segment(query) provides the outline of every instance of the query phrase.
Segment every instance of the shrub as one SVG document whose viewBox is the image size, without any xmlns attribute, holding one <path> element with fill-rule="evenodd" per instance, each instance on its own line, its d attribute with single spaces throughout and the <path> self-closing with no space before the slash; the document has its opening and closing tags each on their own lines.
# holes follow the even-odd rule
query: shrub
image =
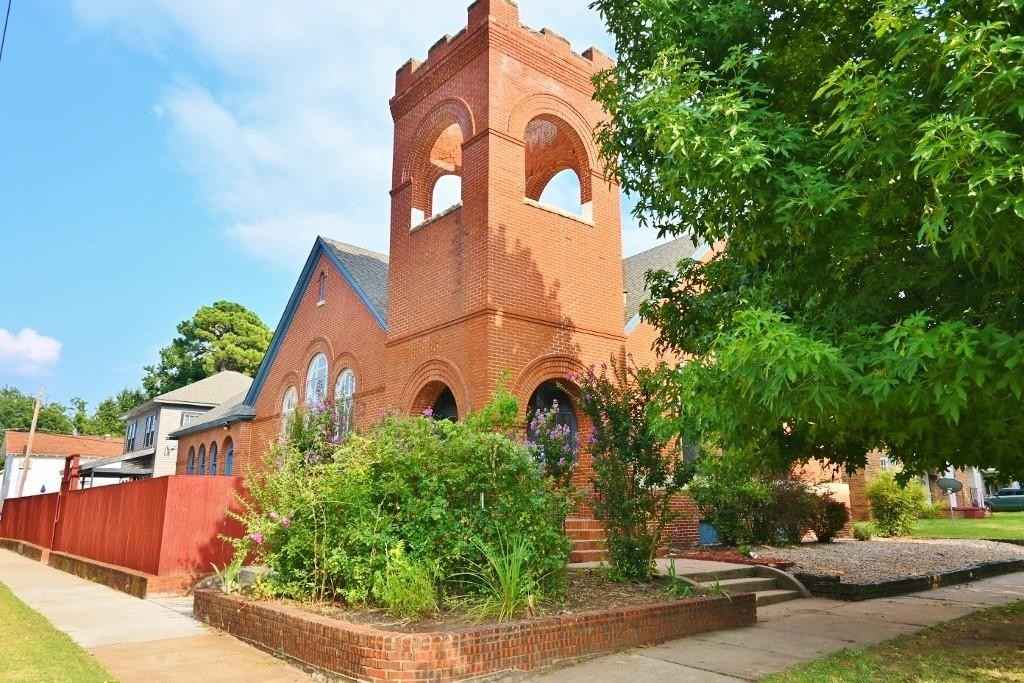
<svg viewBox="0 0 1024 683">
<path fill-rule="evenodd" d="M 765 541 L 765 524 L 762 512 L 771 502 L 771 488 L 754 474 L 754 469 L 746 458 L 738 454 L 725 454 L 720 456 L 712 455 L 702 457 L 697 463 L 696 474 L 689 486 L 688 493 L 698 507 L 703 518 L 715 527 L 722 542 L 730 546 L 749 545 Z M 774 539 L 775 534 L 773 530 L 768 535 L 769 541 Z"/>
<path fill-rule="evenodd" d="M 877 532 L 882 536 L 902 536 L 909 535 L 921 513 L 925 503 L 925 494 L 920 482 L 911 482 L 906 485 L 900 484 L 890 472 L 883 472 L 867 488 L 866 494 L 871 506 Z"/>
<path fill-rule="evenodd" d="M 452 578 L 485 562 L 482 548 L 514 536 L 522 537 L 526 553 L 522 571 L 556 592 L 570 545 L 562 530 L 568 507 L 567 497 L 547 484 L 526 447 L 506 436 L 517 410 L 513 397 L 501 391 L 489 407 L 459 423 L 416 417 L 390 418 L 363 435 L 351 435 L 339 443 L 332 443 L 333 430 L 320 415 L 302 416 L 303 428 L 294 424 L 291 433 L 307 430 L 272 449 L 265 468 L 250 475 L 247 483 L 252 498 L 243 520 L 254 548 L 271 570 L 264 587 L 269 594 L 303 600 L 341 600 L 351 604 L 380 604 L 401 614 L 427 610 L 432 599 L 467 590 L 467 585 Z"/>
<path fill-rule="evenodd" d="M 529 571 L 528 564 L 531 548 L 523 536 L 515 536 L 508 540 L 501 538 L 493 545 L 480 542 L 477 545 L 485 561 L 476 564 L 474 570 L 464 574 L 468 584 L 474 588 L 474 596 L 469 601 L 475 614 L 481 618 L 493 617 L 500 621 L 506 621 L 525 611 L 533 611 L 540 594 L 539 577 Z"/>
<path fill-rule="evenodd" d="M 848 522 L 850 518 L 849 511 L 846 505 L 840 501 L 836 501 L 828 493 L 818 497 L 817 504 L 815 509 L 811 527 L 820 543 L 831 543 Z"/>
<path fill-rule="evenodd" d="M 816 493 L 806 484 L 800 481 L 785 479 L 778 479 L 768 482 L 769 496 L 767 505 L 755 512 L 755 540 L 762 542 L 777 542 L 794 545 L 801 543 L 804 537 L 812 528 L 820 502 Z"/>
<path fill-rule="evenodd" d="M 874 537 L 876 530 L 874 525 L 869 522 L 858 522 L 853 525 L 853 535 L 856 540 L 861 541 L 870 541 Z"/>
<path fill-rule="evenodd" d="M 671 508 L 671 500 L 692 477 L 692 468 L 677 454 L 669 456 L 671 438 L 658 432 L 658 422 L 661 417 L 661 408 L 656 400 L 656 374 L 648 369 L 638 369 L 631 361 L 621 364 L 613 358 L 610 368 L 605 365 L 598 373 L 592 368 L 580 381 L 582 409 L 590 420 L 593 429 L 591 447 L 594 472 L 594 510 L 606 528 L 613 577 L 619 580 L 648 580 L 652 574 L 653 562 L 667 525 L 675 515 Z"/>
<path fill-rule="evenodd" d="M 530 418 L 530 429 L 531 439 L 529 447 L 536 461 L 546 475 L 559 487 L 564 488 L 569 486 L 575 462 L 577 458 L 578 445 L 576 435 L 567 425 L 558 423 L 559 407 L 556 400 L 549 410 L 539 409 L 534 411 Z"/>
<path fill-rule="evenodd" d="M 434 567 L 422 561 L 414 561 L 405 554 L 403 546 L 399 545 L 390 551 L 384 571 L 377 579 L 377 583 L 374 587 L 374 597 L 394 615 L 404 618 L 414 618 L 437 612 L 437 591 L 435 584 L 437 573 Z"/>
</svg>

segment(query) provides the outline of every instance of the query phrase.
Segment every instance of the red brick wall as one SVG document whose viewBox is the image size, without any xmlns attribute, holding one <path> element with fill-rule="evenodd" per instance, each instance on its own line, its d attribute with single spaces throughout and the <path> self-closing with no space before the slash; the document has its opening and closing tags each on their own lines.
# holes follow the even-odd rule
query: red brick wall
<svg viewBox="0 0 1024 683">
<path fill-rule="evenodd" d="M 429 681 L 435 683 L 467 680 L 507 671 L 531 671 L 560 662 L 572 661 L 590 655 L 652 644 L 714 630 L 752 625 L 757 621 L 754 595 L 750 594 L 707 600 L 682 601 L 461 629 L 447 632 L 406 634 L 353 624 L 270 603 L 258 603 L 208 590 L 195 593 L 196 618 L 275 654 L 282 654 L 320 671 L 360 681 Z"/>
</svg>

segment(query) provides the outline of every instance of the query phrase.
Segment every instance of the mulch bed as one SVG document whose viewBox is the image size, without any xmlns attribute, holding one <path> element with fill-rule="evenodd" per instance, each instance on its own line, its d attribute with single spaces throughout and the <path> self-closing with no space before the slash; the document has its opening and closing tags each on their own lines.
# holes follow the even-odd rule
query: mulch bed
<svg viewBox="0 0 1024 683">
<path fill-rule="evenodd" d="M 794 566 L 795 562 L 757 553 L 753 557 L 741 554 L 737 550 L 730 548 L 702 548 L 698 549 L 686 548 L 672 549 L 669 554 L 669 558 L 698 560 L 730 563 L 754 566 L 767 566 L 782 570 L 787 570 Z"/>
<path fill-rule="evenodd" d="M 557 602 L 541 602 L 530 616 L 538 618 L 669 602 L 674 599 L 666 591 L 666 584 L 662 581 L 643 584 L 612 582 L 605 572 L 598 569 L 570 570 L 567 577 L 568 583 L 565 597 Z M 287 600 L 278 600 L 270 602 L 292 607 L 355 624 L 361 624 L 384 630 L 408 633 L 443 632 L 496 623 L 488 620 L 479 620 L 457 605 L 442 606 L 441 611 L 432 617 L 413 620 L 398 619 L 381 609 L 348 606 L 338 603 L 303 603 Z"/>
</svg>

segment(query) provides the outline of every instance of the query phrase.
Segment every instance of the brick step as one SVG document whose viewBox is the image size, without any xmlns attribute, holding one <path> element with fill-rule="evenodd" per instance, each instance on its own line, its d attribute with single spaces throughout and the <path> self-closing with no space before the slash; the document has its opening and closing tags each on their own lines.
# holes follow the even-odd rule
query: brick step
<svg viewBox="0 0 1024 683">
<path fill-rule="evenodd" d="M 754 566 L 745 566 L 726 569 L 684 573 L 688 579 L 701 583 L 713 583 L 716 581 L 725 581 L 735 579 L 744 579 L 758 576 L 758 569 Z"/>
<path fill-rule="evenodd" d="M 603 562 L 607 560 L 607 551 L 603 550 L 593 550 L 575 551 L 570 552 L 570 563 Z"/>
<path fill-rule="evenodd" d="M 567 534 L 570 539 L 574 541 L 581 541 L 606 540 L 606 533 L 602 530 L 568 530 Z"/>
<path fill-rule="evenodd" d="M 603 525 L 597 519 L 583 518 L 567 518 L 565 521 L 565 527 L 567 531 L 580 530 L 597 530 L 604 531 Z"/>
<path fill-rule="evenodd" d="M 607 550 L 607 543 L 604 539 L 598 540 L 584 540 L 582 541 L 573 539 L 572 548 L 573 551 L 605 550 Z"/>
<path fill-rule="evenodd" d="M 756 606 L 762 607 L 792 600 L 800 599 L 804 596 L 798 591 L 794 590 L 774 589 L 775 590 L 759 591 L 755 594 L 756 598 Z"/>
</svg>

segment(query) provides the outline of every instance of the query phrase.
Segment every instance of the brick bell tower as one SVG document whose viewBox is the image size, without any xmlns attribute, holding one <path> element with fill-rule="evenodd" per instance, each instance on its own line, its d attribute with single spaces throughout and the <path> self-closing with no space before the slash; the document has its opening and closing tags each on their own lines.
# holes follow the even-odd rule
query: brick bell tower
<svg viewBox="0 0 1024 683">
<path fill-rule="evenodd" d="M 395 127 L 392 194 L 388 347 L 393 406 L 416 411 L 435 402 L 438 393 L 450 388 L 460 413 L 483 406 L 503 374 L 528 398 L 547 358 L 564 368 L 604 361 L 623 343 L 622 257 L 619 190 L 600 162 L 593 131 L 606 118 L 593 96 L 592 77 L 613 63 L 595 48 L 574 54 L 568 41 L 547 28 L 536 32 L 520 24 L 517 4 L 509 0 L 478 0 L 469 7 L 467 26 L 454 37 L 445 36 L 430 47 L 426 62 L 409 61 L 396 72 L 396 93 L 390 102 Z M 558 210 L 539 201 L 553 177 L 566 170 L 574 172 L 580 185 L 579 211 Z M 461 182 L 461 202 L 450 208 L 434 206 L 437 186 L 456 188 Z"/>
</svg>

